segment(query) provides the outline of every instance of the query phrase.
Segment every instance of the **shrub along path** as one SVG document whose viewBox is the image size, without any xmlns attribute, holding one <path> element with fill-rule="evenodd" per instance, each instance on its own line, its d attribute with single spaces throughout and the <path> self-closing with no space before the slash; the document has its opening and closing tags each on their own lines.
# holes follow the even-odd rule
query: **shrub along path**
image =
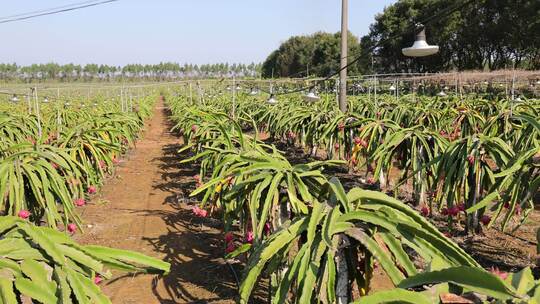
<svg viewBox="0 0 540 304">
<path fill-rule="evenodd" d="M 166 260 L 171 263 L 171 273 L 163 278 L 147 275 L 118 277 L 105 283 L 101 287 L 114 303 L 233 303 L 236 292 L 236 282 L 223 258 L 223 237 L 220 226 L 209 219 L 195 218 L 192 214 L 190 204 L 186 199 L 194 186 L 193 176 L 197 174 L 194 169 L 187 166 L 180 166 L 177 152 L 180 146 L 180 138 L 169 132 L 170 127 L 163 101 L 159 101 L 152 119 L 147 122 L 145 133 L 135 148 L 117 168 L 115 176 L 108 181 L 91 203 L 81 209 L 85 225 L 85 233 L 77 236 L 78 241 L 138 251 L 145 254 Z"/>
</svg>

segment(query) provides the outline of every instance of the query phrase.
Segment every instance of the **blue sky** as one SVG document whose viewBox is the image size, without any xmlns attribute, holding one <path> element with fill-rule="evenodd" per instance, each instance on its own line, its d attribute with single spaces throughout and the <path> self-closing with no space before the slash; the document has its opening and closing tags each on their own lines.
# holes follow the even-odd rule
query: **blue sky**
<svg viewBox="0 0 540 304">
<path fill-rule="evenodd" d="M 91 62 L 121 65 L 132 63 L 156 63 L 163 61 L 200 63 L 229 62 L 260 62 L 282 42 L 292 35 L 309 34 L 318 31 L 338 32 L 340 28 L 340 0 L 122 0 L 110 4 L 17 22 L 0 24 L 0 36 L 3 42 L 0 48 L 0 62 L 15 62 L 19 64 L 44 63 L 49 62 L 86 64 Z M 397 0 L 349 0 L 349 29 L 359 37 L 367 33 L 375 15 Z M 0 17 L 79 2 L 78 0 L 19 0 L 15 1 L 3 1 Z"/>
</svg>

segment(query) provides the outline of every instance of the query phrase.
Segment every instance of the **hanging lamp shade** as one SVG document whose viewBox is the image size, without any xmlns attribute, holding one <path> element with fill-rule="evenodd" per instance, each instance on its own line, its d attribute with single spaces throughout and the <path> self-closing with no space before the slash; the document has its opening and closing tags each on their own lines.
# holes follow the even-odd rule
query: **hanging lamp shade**
<svg viewBox="0 0 540 304">
<path fill-rule="evenodd" d="M 274 105 L 278 103 L 277 99 L 275 98 L 274 94 L 273 95 L 272 93 L 267 101 L 268 104 Z"/>
<path fill-rule="evenodd" d="M 316 102 L 320 100 L 320 97 L 316 95 L 313 91 L 310 91 L 309 93 L 301 97 L 307 102 Z"/>
<path fill-rule="evenodd" d="M 422 57 L 432 55 L 439 51 L 439 46 L 433 45 L 429 45 L 426 40 L 425 28 L 422 26 L 420 31 L 416 35 L 414 44 L 410 47 L 402 49 L 402 53 L 406 56 L 411 57 Z"/>
</svg>

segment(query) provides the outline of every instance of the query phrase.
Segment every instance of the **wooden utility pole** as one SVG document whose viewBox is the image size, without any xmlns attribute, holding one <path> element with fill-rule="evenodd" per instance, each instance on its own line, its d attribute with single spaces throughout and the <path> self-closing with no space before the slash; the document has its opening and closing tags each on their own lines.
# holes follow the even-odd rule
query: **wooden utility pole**
<svg viewBox="0 0 540 304">
<path fill-rule="evenodd" d="M 347 77 L 348 51 L 348 44 L 347 46 L 348 38 L 348 0 L 342 0 L 342 8 L 341 31 L 341 58 L 340 67 L 339 86 L 339 107 L 342 112 L 347 112 L 347 97 L 346 95 L 347 91 Z"/>
</svg>

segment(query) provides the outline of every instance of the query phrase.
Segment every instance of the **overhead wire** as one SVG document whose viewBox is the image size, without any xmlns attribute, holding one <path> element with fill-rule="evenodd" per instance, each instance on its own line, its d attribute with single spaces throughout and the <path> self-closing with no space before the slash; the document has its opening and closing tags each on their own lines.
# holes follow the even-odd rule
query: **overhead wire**
<svg viewBox="0 0 540 304">
<path fill-rule="evenodd" d="M 0 20 L 10 19 L 18 17 L 25 16 L 47 12 L 49 12 L 55 10 L 63 9 L 75 6 L 88 4 L 90 3 L 97 2 L 100 0 L 89 0 L 81 2 L 80 2 L 54 7 L 26 12 L 0 17 Z"/>
<path fill-rule="evenodd" d="M 307 78 L 310 75 L 307 75 L 308 71 L 306 70 L 302 70 L 292 74 L 288 75 L 288 78 L 296 78 L 293 76 L 300 76 L 305 73 Z M 345 58 L 349 59 L 350 58 L 358 56 L 356 54 L 352 54 L 345 57 Z M 317 65 L 313 67 L 312 66 L 311 70 L 317 69 L 317 68 L 321 67 L 321 65 Z M 335 61 L 339 62 L 342 58 L 339 58 Z"/>
<path fill-rule="evenodd" d="M 31 98 L 35 98 L 36 96 L 32 94 L 33 95 L 22 93 L 14 92 L 10 92 L 0 91 L 0 95 L 9 95 L 15 97 L 20 97 Z M 52 96 L 44 96 L 44 98 L 46 98 L 52 101 L 66 101 L 69 99 L 62 97 L 63 98 Z"/>
<path fill-rule="evenodd" d="M 28 15 L 29 14 L 19 14 L 19 17 L 16 17 L 8 19 L 0 20 L 0 24 L 8 23 L 30 19 L 38 17 L 50 15 L 87 8 L 106 4 L 119 1 L 121 0 L 103 0 L 96 2 L 95 1 L 90 3 L 73 6 L 69 6 L 69 5 L 64 8 L 49 10 L 40 10 L 43 12 L 40 12 Z"/>
</svg>

